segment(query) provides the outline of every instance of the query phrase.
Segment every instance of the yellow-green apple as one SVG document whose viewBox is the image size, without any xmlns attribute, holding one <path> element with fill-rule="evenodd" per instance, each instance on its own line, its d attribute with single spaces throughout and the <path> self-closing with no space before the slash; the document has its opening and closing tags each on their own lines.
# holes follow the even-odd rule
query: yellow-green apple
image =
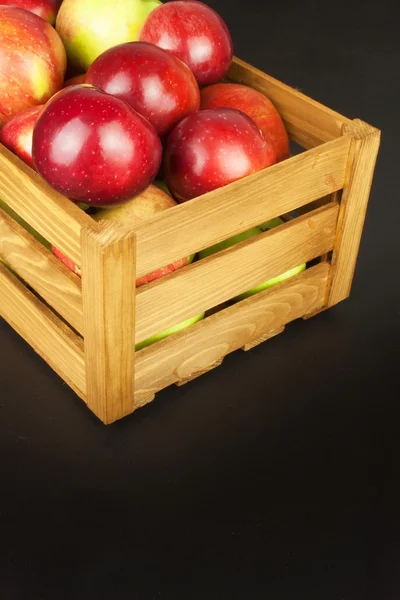
<svg viewBox="0 0 400 600">
<path fill-rule="evenodd" d="M 258 235 L 262 233 L 262 230 L 258 227 L 254 227 L 250 229 L 231 237 L 203 250 L 199 252 L 199 259 L 201 259 L 239 243 Z M 249 290 L 242 293 L 232 299 L 234 301 L 238 301 L 277 284 L 301 272 L 306 268 L 306 264 L 304 263 L 291 269 L 276 277 L 270 279 Z"/>
<path fill-rule="evenodd" d="M 105 51 L 95 60 L 89 68 L 84 81 L 129 103 L 137 112 L 143 116 L 153 125 L 160 136 L 166 136 L 174 126 L 186 116 L 200 108 L 200 91 L 195 78 L 189 67 L 178 58 L 156 46 L 145 42 L 129 42 L 115 46 Z"/>
<path fill-rule="evenodd" d="M 66 69 L 66 56 L 64 47 L 59 36 L 53 27 L 39 16 L 23 9 L 12 6 L 0 6 L 0 126 L 15 115 L 25 109 L 35 105 L 43 104 L 60 89 L 63 83 Z"/>
<path fill-rule="evenodd" d="M 62 0 L 1 0 L 2 5 L 16 6 L 31 12 L 39 16 L 51 24 L 54 25 L 56 18 L 57 13 L 61 4 Z"/>
<path fill-rule="evenodd" d="M 264 137 L 259 128 L 250 117 L 238 110 L 229 108 L 219 108 L 208 110 L 201 110 L 186 117 L 174 128 L 168 137 L 166 144 L 163 164 L 165 181 L 170 191 L 178 201 L 182 202 L 218 188 L 272 165 L 276 162 L 276 154 L 271 144 Z"/>
<path fill-rule="evenodd" d="M 64 43 L 67 53 L 69 63 L 82 71 L 86 71 L 92 62 L 104 51 L 114 46 L 125 42 L 137 40 L 141 27 L 151 11 L 162 3 L 158 0 L 102 0 L 64 0 L 58 13 L 56 21 L 56 29 L 59 33 Z"/>
<path fill-rule="evenodd" d="M 45 105 L 38 105 L 24 110 L 13 117 L 0 128 L 0 143 L 17 155 L 27 164 L 32 168 L 34 168 L 32 157 L 32 138 L 34 126 L 44 106 Z"/>
<path fill-rule="evenodd" d="M 278 162 L 288 158 L 290 149 L 288 134 L 279 112 L 268 97 L 254 89 L 244 85 L 229 83 L 219 83 L 203 88 L 201 92 L 201 109 L 210 109 L 223 107 L 232 108 L 240 110 L 252 118 L 262 131 L 266 139 L 270 141 L 275 150 Z"/>
<path fill-rule="evenodd" d="M 153 126 L 124 101 L 88 84 L 70 86 L 58 92 L 45 106 L 35 126 L 33 133 L 33 159 L 36 169 L 53 188 L 74 201 L 96 206 L 106 206 L 123 202 L 142 192 L 156 177 L 161 163 L 162 149 L 160 140 Z"/>
<path fill-rule="evenodd" d="M 178 324 L 148 338 L 136 344 L 135 347 L 136 351 L 140 350 L 145 347 L 150 345 L 175 333 L 184 329 L 203 319 L 206 314 L 203 312 Z"/>
<path fill-rule="evenodd" d="M 155 185 L 151 185 L 140 194 L 122 205 L 106 208 L 99 209 L 95 214 L 91 215 L 96 221 L 110 221 L 119 222 L 132 227 L 133 229 L 158 213 L 173 207 L 177 204 L 173 198 Z M 189 257 L 185 257 L 144 276 L 137 278 L 136 283 L 138 287 L 174 271 L 190 263 L 194 258 L 194 254 Z M 66 257 L 57 249 L 53 247 L 53 253 L 71 270 L 80 276 L 80 270 L 71 260 Z"/>
<path fill-rule="evenodd" d="M 176 0 L 155 8 L 147 18 L 140 33 L 140 40 L 152 43 L 170 52 L 187 64 L 194 74 L 200 86 L 215 83 L 225 76 L 231 64 L 233 53 L 233 44 L 228 28 L 222 18 L 211 8 L 202 2 L 186 0 L 182 1 Z"/>
</svg>

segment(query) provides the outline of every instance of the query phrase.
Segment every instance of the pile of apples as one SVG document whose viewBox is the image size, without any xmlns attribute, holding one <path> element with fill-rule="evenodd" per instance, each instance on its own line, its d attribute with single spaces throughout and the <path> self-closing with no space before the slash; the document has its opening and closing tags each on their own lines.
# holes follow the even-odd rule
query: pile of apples
<svg viewBox="0 0 400 600">
<path fill-rule="evenodd" d="M 173 0 L 164 4 L 156 0 L 45 0 L 0 0 L 0 141 L 40 174 L 49 185 L 89 212 L 97 220 L 118 220 L 135 226 L 161 211 L 216 189 L 289 157 L 289 139 L 283 122 L 276 108 L 266 96 L 246 86 L 223 82 L 233 58 L 233 44 L 227 25 L 217 13 L 204 3 L 191 0 Z M 204 257 L 279 224 L 279 219 L 243 233 L 201 252 L 197 258 Z M 190 256 L 137 280 L 138 287 L 183 266 L 196 257 Z M 302 270 L 306 265 L 302 265 L 239 296 L 250 295 Z M 53 253 L 80 276 L 79 269 L 54 247 Z M 197 315 L 192 319 L 158 335 L 158 339 L 204 316 Z"/>
</svg>

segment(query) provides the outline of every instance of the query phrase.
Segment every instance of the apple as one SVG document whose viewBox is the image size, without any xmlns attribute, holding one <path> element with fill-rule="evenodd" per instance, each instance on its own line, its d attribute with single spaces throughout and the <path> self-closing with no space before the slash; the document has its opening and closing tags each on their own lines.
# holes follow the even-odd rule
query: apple
<svg viewBox="0 0 400 600">
<path fill-rule="evenodd" d="M 82 84 L 85 82 L 85 78 L 86 74 L 84 73 L 82 74 L 75 75 L 71 77 L 70 77 L 64 81 L 63 88 L 70 87 L 68 86 Z"/>
<path fill-rule="evenodd" d="M 98 209 L 96 213 L 91 215 L 94 220 L 99 221 L 117 221 L 132 226 L 132 229 L 162 211 L 178 205 L 171 196 L 155 185 L 151 185 L 137 196 L 122 205 L 106 208 Z M 138 287 L 174 271 L 193 261 L 195 255 L 191 255 L 166 266 L 162 267 L 151 273 L 136 279 L 136 286 Z M 68 258 L 56 248 L 53 247 L 53 252 L 71 271 L 80 276 L 82 271 Z"/>
<path fill-rule="evenodd" d="M 242 112 L 228 108 L 211 109 L 199 111 L 188 116 L 179 123 L 169 135 L 166 145 L 163 165 L 165 182 L 173 195 L 181 202 L 211 191 L 276 163 L 276 156 L 271 144 L 267 141 L 254 121 Z"/>
<path fill-rule="evenodd" d="M 23 9 L 12 6 L 0 6 L 0 126 L 18 113 L 31 106 L 43 104 L 60 89 L 63 83 L 66 69 L 66 56 L 64 47 L 59 36 L 52 26 L 40 17 Z"/>
<path fill-rule="evenodd" d="M 62 0 L 1 0 L 1 4 L 4 5 L 15 6 L 24 9 L 33 13 L 39 16 L 48 22 L 52 25 L 54 25 L 56 18 L 57 13 L 60 7 Z"/>
<path fill-rule="evenodd" d="M 69 63 L 85 72 L 93 61 L 106 50 L 121 43 L 138 40 L 139 31 L 150 12 L 162 3 L 158 0 L 120 0 L 116 2 L 112 0 L 63 0 L 62 4 L 56 19 L 56 29 L 60 35 L 66 49 Z"/>
<path fill-rule="evenodd" d="M 276 218 L 270 220 L 263 223 L 258 226 L 262 231 L 265 231 L 277 226 L 278 226 L 284 223 L 284 222 L 280 217 L 276 217 Z"/>
<path fill-rule="evenodd" d="M 43 109 L 44 105 L 38 105 L 24 110 L 13 117 L 0 128 L 0 142 L 20 158 L 33 169 L 34 167 L 32 157 L 32 140 L 33 130 L 39 116 Z"/>
<path fill-rule="evenodd" d="M 95 206 L 105 206 L 123 202 L 142 192 L 156 176 L 161 162 L 162 148 L 160 140 L 152 125 L 125 102 L 87 84 L 68 87 L 58 92 L 45 106 L 35 126 L 33 133 L 33 159 L 36 169 L 52 187 L 72 200 Z"/>
<path fill-rule="evenodd" d="M 86 75 L 85 82 L 95 86 L 127 102 L 153 125 L 160 136 L 167 135 L 175 125 L 186 116 L 200 108 L 200 91 L 194 75 L 185 63 L 171 54 L 152 44 L 145 42 L 128 42 L 114 47 L 101 54 L 90 66 Z"/>
<path fill-rule="evenodd" d="M 244 85 L 229 83 L 219 83 L 203 88 L 201 92 L 201 109 L 210 109 L 223 107 L 232 108 L 240 110 L 252 118 L 262 131 L 267 140 L 271 143 L 275 150 L 278 162 L 288 158 L 290 150 L 288 135 L 284 124 L 278 111 L 268 97 L 254 89 Z"/>
<path fill-rule="evenodd" d="M 231 64 L 233 53 L 233 44 L 228 28 L 223 20 L 212 8 L 201 2 L 183 0 L 185 1 L 173 1 L 155 8 L 148 17 L 144 24 L 140 33 L 140 40 L 152 43 L 170 52 L 187 64 L 194 74 L 200 85 L 209 85 L 217 82 L 225 76 Z"/>
<path fill-rule="evenodd" d="M 252 228 L 218 243 L 199 252 L 199 259 L 201 259 L 228 248 L 262 233 L 262 229 L 258 227 L 254 227 Z M 287 271 L 280 275 L 260 284 L 253 288 L 240 294 L 232 299 L 233 303 L 271 287 L 301 272 L 306 268 L 306 264 L 304 263 Z"/>
<path fill-rule="evenodd" d="M 205 315 L 205 312 L 203 312 L 178 324 L 148 338 L 140 342 L 135 345 L 135 350 L 138 351 L 145 347 L 150 345 L 175 333 L 182 330 L 199 321 L 203 319 Z"/>
</svg>

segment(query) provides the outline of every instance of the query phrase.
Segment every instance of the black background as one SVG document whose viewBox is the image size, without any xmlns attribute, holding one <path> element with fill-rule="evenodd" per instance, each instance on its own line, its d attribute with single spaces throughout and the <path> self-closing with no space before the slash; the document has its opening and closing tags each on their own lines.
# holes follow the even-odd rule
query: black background
<svg viewBox="0 0 400 600">
<path fill-rule="evenodd" d="M 172 387 L 159 394 L 155 402 L 113 426 L 103 427 L 74 395 L 2 320 L 0 329 L 0 597 L 5 600 L 116 598 L 155 599 L 253 598 L 325 600 L 398 599 L 400 593 L 399 478 L 399 257 L 398 228 L 400 221 L 398 184 L 399 80 L 400 46 L 395 16 L 396 2 L 239 2 L 235 0 L 208 1 L 224 17 L 232 33 L 236 55 L 351 118 L 360 118 L 382 130 L 382 140 L 351 298 L 309 321 L 292 323 L 283 334 L 248 353 L 238 352 L 227 357 L 220 368 L 181 388 Z"/>
</svg>

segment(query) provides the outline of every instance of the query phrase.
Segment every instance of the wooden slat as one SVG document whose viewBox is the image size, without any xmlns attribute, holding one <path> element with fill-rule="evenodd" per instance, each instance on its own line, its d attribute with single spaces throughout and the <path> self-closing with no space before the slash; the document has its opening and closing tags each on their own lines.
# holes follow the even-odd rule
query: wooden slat
<svg viewBox="0 0 400 600">
<path fill-rule="evenodd" d="M 176 271 L 170 275 L 137 290 L 136 307 L 136 343 L 154 334 L 221 303 L 233 297 L 320 255 L 332 249 L 335 236 L 338 208 L 335 202 L 307 214 L 216 254 Z"/>
<path fill-rule="evenodd" d="M 135 293 L 135 237 L 133 233 L 119 230 L 115 223 L 104 223 L 100 232 L 88 227 L 82 230 L 82 283 L 84 318 L 85 359 L 87 379 L 87 405 L 104 423 L 110 423 L 134 411 L 134 369 Z"/>
<path fill-rule="evenodd" d="M 238 58 L 234 58 L 226 80 L 250 86 L 263 93 L 271 100 L 278 110 L 292 139 L 301 146 L 305 148 L 311 148 L 328 141 L 338 138 L 341 134 L 341 129 L 344 123 L 350 124 L 351 120 L 334 111 L 293 88 L 266 74 Z"/>
<path fill-rule="evenodd" d="M 344 133 L 353 137 L 349 160 L 348 180 L 343 190 L 339 218 L 337 237 L 335 243 L 332 264 L 332 282 L 327 306 L 331 306 L 343 300 L 349 296 L 353 279 L 366 213 L 380 141 L 380 131 L 357 119 L 351 126 L 344 126 Z"/>
<path fill-rule="evenodd" d="M 237 233 L 292 210 L 337 190 L 342 188 L 344 183 L 350 142 L 345 136 L 313 150 L 298 155 L 262 171 L 161 213 L 139 226 L 135 231 L 137 238 L 137 275 L 142 276 L 158 268 L 216 243 Z"/>
<path fill-rule="evenodd" d="M 80 257 L 80 231 L 83 226 L 94 224 L 93 219 L 71 201 L 55 191 L 44 181 L 42 177 L 6 148 L 0 144 L 0 196 L 13 210 L 36 230 L 49 242 L 55 246 L 79 266 L 81 262 Z"/>
<path fill-rule="evenodd" d="M 82 399 L 86 401 L 86 391 L 85 370 L 83 350 L 83 340 L 75 334 L 47 307 L 29 291 L 25 287 L 4 265 L 0 263 L 0 314 L 16 331 Z"/>
<path fill-rule="evenodd" d="M 0 257 L 49 304 L 79 333 L 83 333 L 82 296 L 80 279 L 68 269 L 47 249 L 14 220 L 0 209 Z"/>
<path fill-rule="evenodd" d="M 178 333 L 138 352 L 136 356 L 136 381 L 135 396 L 139 406 L 152 398 L 154 393 L 177 381 L 188 380 L 222 359 L 226 355 L 263 336 L 266 332 L 280 329 L 284 325 L 308 312 L 315 310 L 323 304 L 329 268 L 328 263 L 320 263 L 289 280 L 222 310 Z"/>
</svg>

